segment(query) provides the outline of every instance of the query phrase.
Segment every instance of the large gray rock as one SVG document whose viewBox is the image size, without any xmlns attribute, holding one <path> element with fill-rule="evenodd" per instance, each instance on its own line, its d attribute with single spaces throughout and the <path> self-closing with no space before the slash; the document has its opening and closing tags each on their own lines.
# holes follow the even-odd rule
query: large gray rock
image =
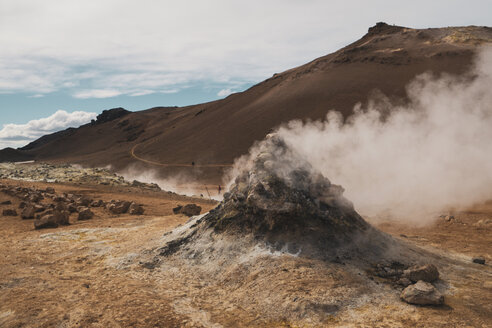
<svg viewBox="0 0 492 328">
<path fill-rule="evenodd" d="M 406 302 L 410 304 L 421 305 L 439 305 L 443 304 L 444 300 L 443 296 L 432 284 L 422 281 L 418 281 L 416 284 L 406 287 L 402 292 L 400 297 Z"/>
<path fill-rule="evenodd" d="M 409 268 L 403 272 L 403 277 L 408 279 L 412 281 L 412 282 L 416 282 L 420 280 L 427 282 L 432 282 L 439 279 L 439 273 L 436 266 L 432 264 L 427 264 L 425 265 L 417 266 L 413 266 Z"/>
</svg>

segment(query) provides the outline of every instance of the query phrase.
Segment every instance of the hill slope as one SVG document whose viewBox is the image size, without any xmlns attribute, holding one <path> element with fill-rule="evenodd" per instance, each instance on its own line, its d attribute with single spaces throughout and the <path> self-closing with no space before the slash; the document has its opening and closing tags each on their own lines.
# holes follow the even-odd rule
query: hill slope
<svg viewBox="0 0 492 328">
<path fill-rule="evenodd" d="M 418 74 L 425 72 L 461 74 L 469 69 L 477 49 L 483 44 L 492 42 L 492 27 L 461 27 L 422 29 L 413 29 L 377 23 L 359 40 L 336 52 L 317 59 L 302 66 L 277 74 L 245 91 L 214 102 L 184 107 L 160 107 L 133 113 L 124 112 L 122 116 L 108 114 L 94 123 L 43 138 L 15 152 L 14 156 L 47 161 L 59 161 L 101 166 L 111 164 L 117 169 L 122 169 L 135 163 L 157 169 L 164 174 L 174 174 L 178 172 L 195 173 L 203 181 L 218 182 L 225 167 L 233 162 L 234 158 L 245 153 L 254 141 L 263 139 L 276 125 L 295 119 L 322 119 L 328 110 L 335 109 L 341 112 L 345 117 L 351 114 L 355 103 L 366 101 L 374 90 L 379 90 L 391 98 L 404 100 L 406 84 Z M 9 159 L 9 155 L 0 150 L 0 160 Z M 121 108 L 110 111 L 121 113 Z"/>
</svg>

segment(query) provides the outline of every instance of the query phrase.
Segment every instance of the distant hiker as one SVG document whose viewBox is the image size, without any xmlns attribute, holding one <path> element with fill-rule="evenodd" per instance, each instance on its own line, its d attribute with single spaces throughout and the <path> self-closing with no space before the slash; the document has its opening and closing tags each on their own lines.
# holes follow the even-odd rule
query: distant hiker
<svg viewBox="0 0 492 328">
<path fill-rule="evenodd" d="M 195 166 L 195 162 L 193 160 L 191 164 L 193 165 L 191 166 Z"/>
<path fill-rule="evenodd" d="M 218 185 L 218 192 L 219 196 L 221 192 L 221 187 L 222 186 Z"/>
</svg>

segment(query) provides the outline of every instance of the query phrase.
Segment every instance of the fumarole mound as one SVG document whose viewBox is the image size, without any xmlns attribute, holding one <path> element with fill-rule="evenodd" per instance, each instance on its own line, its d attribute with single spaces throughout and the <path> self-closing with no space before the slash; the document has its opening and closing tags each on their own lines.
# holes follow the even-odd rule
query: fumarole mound
<svg viewBox="0 0 492 328">
<path fill-rule="evenodd" d="M 274 134 L 268 136 L 265 140 L 253 147 L 249 155 L 239 160 L 237 177 L 219 205 L 204 216 L 191 221 L 171 234 L 167 243 L 161 250 L 161 255 L 171 255 L 178 252 L 192 254 L 193 259 L 212 254 L 233 255 L 225 253 L 241 252 L 241 246 L 245 252 L 249 244 L 261 245 L 272 251 L 281 251 L 306 257 L 330 260 L 345 257 L 361 256 L 363 258 L 380 255 L 388 249 L 390 245 L 396 246 L 393 239 L 371 227 L 354 209 L 352 203 L 343 197 L 343 187 L 333 184 L 296 153 L 291 150 L 281 138 Z M 228 240 L 233 246 L 224 253 Z"/>
</svg>

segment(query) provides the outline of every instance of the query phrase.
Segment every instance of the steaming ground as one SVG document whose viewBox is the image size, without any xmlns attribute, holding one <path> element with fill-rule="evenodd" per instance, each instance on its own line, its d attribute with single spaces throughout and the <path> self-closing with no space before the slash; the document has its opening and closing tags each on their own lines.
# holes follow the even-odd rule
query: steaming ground
<svg viewBox="0 0 492 328">
<path fill-rule="evenodd" d="M 474 69 L 465 76 L 459 77 L 448 75 L 436 76 L 425 74 L 417 77 L 406 89 L 410 100 L 404 105 L 392 105 L 390 100 L 381 95 L 374 98 L 367 107 L 357 106 L 356 114 L 343 123 L 340 115 L 335 112 L 328 113 L 326 120 L 306 123 L 294 121 L 283 126 L 277 131 L 294 150 L 303 155 L 310 164 L 335 183 L 345 187 L 347 197 L 353 201 L 358 211 L 365 215 L 407 220 L 422 224 L 444 211 L 454 208 L 461 208 L 490 199 L 492 192 L 492 84 L 492 47 L 484 48 L 477 57 Z"/>
<path fill-rule="evenodd" d="M 216 205 L 202 199 L 191 199 L 164 192 L 151 191 L 125 186 L 63 184 L 2 180 L 2 183 L 40 188 L 53 187 L 59 192 L 88 194 L 101 199 L 130 199 L 145 205 L 145 216 L 111 215 L 101 210 L 93 220 L 79 221 L 70 226 L 40 231 L 33 229 L 32 221 L 13 217 L 2 217 L 2 235 L 0 247 L 0 327 L 147 327 L 152 326 L 175 327 L 371 327 L 379 326 L 398 327 L 486 327 L 492 316 L 492 272 L 488 263 L 492 260 L 490 242 L 492 206 L 486 204 L 455 215 L 456 221 L 441 220 L 439 224 L 422 229 L 391 225 L 382 226 L 400 243 L 406 243 L 417 252 L 418 261 L 432 261 L 439 269 L 442 279 L 436 285 L 445 295 L 445 305 L 441 307 L 418 307 L 404 303 L 399 298 L 399 291 L 380 278 L 371 276 L 364 268 L 369 258 L 344 257 L 330 261 L 304 257 L 303 250 L 292 251 L 289 245 L 280 249 L 246 238 L 215 236 L 214 243 L 203 244 L 201 249 L 216 257 L 206 261 L 191 249 L 184 249 L 180 256 L 161 257 L 160 263 L 154 263 L 155 253 L 148 250 L 160 249 L 173 233 L 189 230 L 198 220 L 172 214 L 172 208 L 179 203 L 197 202 L 206 212 Z M 20 200 L 0 192 L 0 202 L 9 201 L 13 204 L 0 206 L 18 208 Z M 487 265 L 472 264 L 471 257 L 483 254 Z M 283 166 L 287 174 L 291 165 Z M 209 247 L 216 246 L 217 253 Z"/>
</svg>

